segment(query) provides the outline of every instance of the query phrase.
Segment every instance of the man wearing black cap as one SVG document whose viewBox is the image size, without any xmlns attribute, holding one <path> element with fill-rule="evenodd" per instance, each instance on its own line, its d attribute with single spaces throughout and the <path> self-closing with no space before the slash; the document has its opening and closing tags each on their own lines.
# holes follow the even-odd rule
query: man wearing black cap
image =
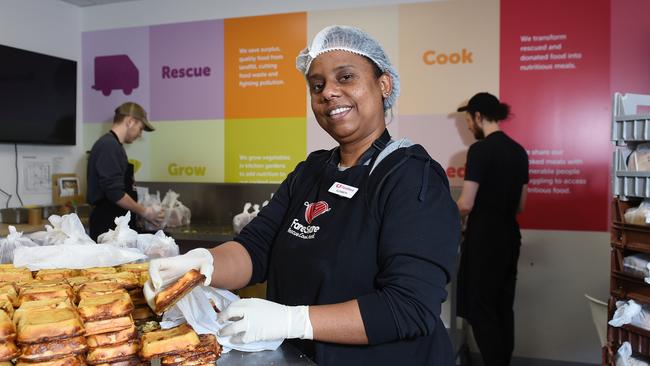
<svg viewBox="0 0 650 366">
<path fill-rule="evenodd" d="M 156 212 L 137 203 L 137 195 L 134 189 L 134 172 L 133 165 L 129 163 L 123 145 L 132 143 L 142 135 L 142 131 L 154 131 L 154 128 L 147 118 L 146 112 L 138 103 L 126 102 L 116 108 L 111 130 L 96 141 L 91 150 L 87 168 L 88 201 L 93 207 L 89 222 L 91 238 L 96 241 L 99 235 L 115 228 L 114 218 L 125 215 L 128 210 L 155 224 L 160 224 L 162 212 Z M 134 227 L 135 220 L 133 216 L 129 226 Z"/>
<path fill-rule="evenodd" d="M 513 308 L 515 292 L 517 268 L 521 238 L 516 216 L 524 208 L 528 178 L 528 157 L 524 148 L 500 130 L 499 123 L 510 116 L 510 106 L 499 101 L 494 95 L 483 92 L 473 96 L 465 107 L 458 108 L 458 112 L 465 112 L 468 127 L 478 141 L 470 146 L 467 157 L 465 178 L 461 194 L 457 201 L 461 215 L 468 216 L 462 249 L 458 280 L 458 314 L 471 324 L 474 336 L 486 366 L 497 365 L 509 365 L 514 347 L 514 315 Z"/>
</svg>

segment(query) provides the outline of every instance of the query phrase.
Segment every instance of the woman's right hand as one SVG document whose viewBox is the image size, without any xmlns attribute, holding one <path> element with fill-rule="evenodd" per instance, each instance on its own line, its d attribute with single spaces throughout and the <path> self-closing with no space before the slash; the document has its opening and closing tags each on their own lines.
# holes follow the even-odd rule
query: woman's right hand
<svg viewBox="0 0 650 366">
<path fill-rule="evenodd" d="M 203 285 L 207 286 L 210 284 L 214 268 L 213 265 L 213 257 L 211 252 L 204 248 L 196 248 L 182 255 L 171 257 L 155 259 L 150 262 L 149 269 L 151 288 L 155 293 L 172 283 L 189 271 L 193 269 L 197 270 L 206 277 Z"/>
</svg>

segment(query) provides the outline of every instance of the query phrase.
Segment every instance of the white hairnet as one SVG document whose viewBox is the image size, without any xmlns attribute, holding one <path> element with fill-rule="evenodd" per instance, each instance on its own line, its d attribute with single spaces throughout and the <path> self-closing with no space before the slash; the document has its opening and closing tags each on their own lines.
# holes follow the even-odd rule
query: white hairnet
<svg viewBox="0 0 650 366">
<path fill-rule="evenodd" d="M 373 61 L 382 72 L 389 74 L 392 80 L 392 86 L 391 93 L 388 97 L 384 99 L 384 110 L 391 108 L 399 95 L 400 86 L 398 74 L 380 44 L 363 31 L 355 27 L 335 25 L 322 29 L 313 39 L 311 45 L 300 52 L 296 59 L 296 66 L 299 71 L 306 75 L 313 60 L 320 55 L 328 51 L 341 50 L 357 54 L 368 58 Z"/>
</svg>

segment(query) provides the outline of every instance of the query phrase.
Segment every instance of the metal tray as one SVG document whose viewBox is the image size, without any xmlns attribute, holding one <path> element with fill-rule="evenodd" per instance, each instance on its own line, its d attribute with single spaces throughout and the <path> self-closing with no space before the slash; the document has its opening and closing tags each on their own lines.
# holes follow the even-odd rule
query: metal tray
<svg viewBox="0 0 650 366">
<path fill-rule="evenodd" d="M 8 224 L 24 224 L 28 222 L 28 209 L 20 207 L 22 208 L 8 208 L 0 209 L 0 214 L 2 217 L 2 222 Z"/>
</svg>

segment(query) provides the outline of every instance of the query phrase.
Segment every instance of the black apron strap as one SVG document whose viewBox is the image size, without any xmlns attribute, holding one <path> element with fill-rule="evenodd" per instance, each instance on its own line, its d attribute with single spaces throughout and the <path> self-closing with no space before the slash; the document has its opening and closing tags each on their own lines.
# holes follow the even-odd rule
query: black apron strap
<svg viewBox="0 0 650 366">
<path fill-rule="evenodd" d="M 381 136 L 375 140 L 369 149 L 364 152 L 359 160 L 359 165 L 365 164 L 368 160 L 368 165 L 372 166 L 379 155 L 391 141 L 391 137 L 387 129 L 385 129 Z"/>
</svg>

